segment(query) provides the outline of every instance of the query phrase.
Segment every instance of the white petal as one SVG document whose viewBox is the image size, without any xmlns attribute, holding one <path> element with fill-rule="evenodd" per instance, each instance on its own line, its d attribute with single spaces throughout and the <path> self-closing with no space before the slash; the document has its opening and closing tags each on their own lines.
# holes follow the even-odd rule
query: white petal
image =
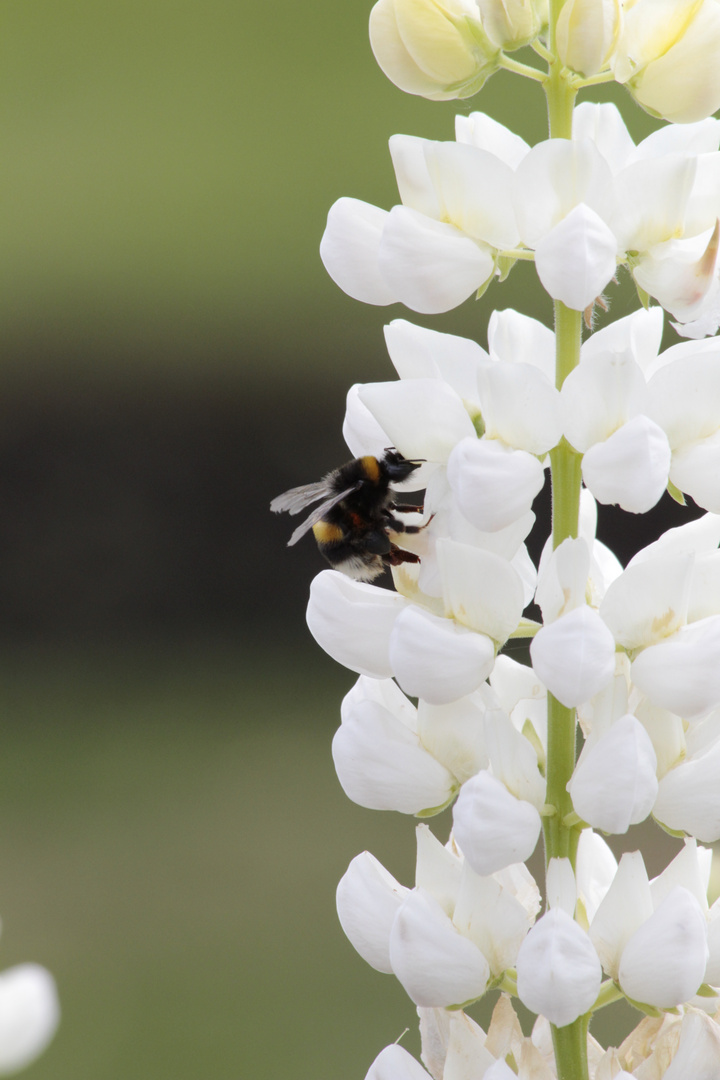
<svg viewBox="0 0 720 1080">
<path fill-rule="evenodd" d="M 428 140 L 418 137 L 401 134 L 396 134 L 389 138 L 389 147 L 401 199 L 403 205 L 439 221 L 444 218 L 444 207 L 430 175 L 424 149 L 429 145 Z"/>
<path fill-rule="evenodd" d="M 539 321 L 511 309 L 500 311 L 494 310 L 489 318 L 487 334 L 489 351 L 493 359 L 506 363 L 515 363 L 520 362 L 536 366 L 546 377 L 553 387 L 555 382 L 555 335 L 551 330 Z"/>
<path fill-rule="evenodd" d="M 635 146 L 619 111 L 615 105 L 608 103 L 603 104 L 587 102 L 583 102 L 575 108 L 573 115 L 573 140 L 589 139 L 593 142 L 614 172 L 622 168 L 635 151 Z"/>
<path fill-rule="evenodd" d="M 397 594 L 365 583 L 355 581 L 336 571 L 325 570 L 313 579 L 306 616 L 308 627 L 315 640 L 333 659 L 354 671 L 377 678 L 387 678 L 393 675 L 389 657 L 390 634 L 397 615 L 406 605 L 404 598 Z"/>
<path fill-rule="evenodd" d="M 640 550 L 632 559 L 628 566 L 662 555 L 695 554 L 699 556 L 709 555 L 717 551 L 720 540 L 720 514 L 706 513 L 701 517 L 677 527 L 666 530 L 657 540 Z"/>
<path fill-rule="evenodd" d="M 561 391 L 561 396 L 564 418 L 564 434 L 573 447 L 584 454 L 595 443 L 605 440 L 630 419 L 646 410 L 648 394 L 644 376 L 628 347 L 617 351 L 609 348 L 600 352 L 583 353 L 581 362 L 566 378 Z"/>
<path fill-rule="evenodd" d="M 448 619 L 436 616 L 414 605 L 408 605 L 395 622 L 390 639 L 389 654 L 393 672 L 400 685 L 409 696 L 422 698 L 434 705 L 446 704 L 472 693 L 485 681 L 493 666 L 495 651 L 493 643 L 486 635 L 473 632 Z"/>
<path fill-rule="evenodd" d="M 562 858 L 554 857 L 549 860 L 546 879 L 547 904 L 549 908 L 561 907 L 570 917 L 574 916 L 577 900 L 577 887 L 574 873 L 569 858 Z"/>
<path fill-rule="evenodd" d="M 473 112 L 469 116 L 455 115 L 455 129 L 457 142 L 473 145 L 481 149 L 489 151 L 514 169 L 530 150 L 529 145 L 520 137 L 498 122 L 482 112 Z"/>
<path fill-rule="evenodd" d="M 516 169 L 516 211 L 522 239 L 529 247 L 538 247 L 540 241 L 582 204 L 590 211 L 592 221 L 598 214 L 604 219 L 608 217 L 613 206 L 613 181 L 608 165 L 594 144 L 588 139 L 576 140 L 550 139 L 535 146 Z"/>
<path fill-rule="evenodd" d="M 361 400 L 359 395 L 361 384 L 354 384 L 348 392 L 346 399 L 346 412 L 343 424 L 343 437 L 354 457 L 369 455 L 381 458 L 391 441 L 379 424 Z"/>
<path fill-rule="evenodd" d="M 650 886 L 654 906 L 656 909 L 669 893 L 678 885 L 685 887 L 696 899 L 706 917 L 708 913 L 707 893 L 712 860 L 712 849 L 700 847 L 694 839 L 687 838 L 679 852 L 659 875 L 653 879 Z"/>
<path fill-rule="evenodd" d="M 501 781 L 484 770 L 465 783 L 453 808 L 454 834 L 469 864 L 477 874 L 486 876 L 517 862 L 524 862 L 535 850 L 541 827 L 541 819 L 534 806 L 513 796 Z"/>
<path fill-rule="evenodd" d="M 615 723 L 605 735 L 583 753 L 568 785 L 575 809 L 580 818 L 603 832 L 619 834 L 625 833 L 631 824 L 637 824 L 645 819 L 651 811 L 659 789 L 655 773 L 657 761 L 651 739 L 641 724 L 633 715 L 627 715 Z"/>
<path fill-rule="evenodd" d="M 485 1046 L 486 1037 L 482 1029 L 464 1011 L 450 1013 L 448 1049 L 443 1072 L 443 1080 L 477 1080 L 477 1076 L 490 1077 L 490 1070 L 496 1066 L 495 1058 Z"/>
<path fill-rule="evenodd" d="M 424 890 L 438 902 L 446 914 L 451 918 L 456 904 L 464 868 L 462 857 L 456 853 L 456 848 L 443 845 L 433 834 L 427 825 L 421 824 L 416 827 L 417 854 L 416 859 L 415 882 L 417 887 Z"/>
<path fill-rule="evenodd" d="M 615 179 L 616 206 L 610 222 L 620 251 L 644 251 L 671 238 L 683 235 L 686 209 L 696 176 L 696 158 L 674 154 L 663 158 L 635 161 L 622 170 Z M 702 228 L 706 228 L 713 223 L 712 217 L 704 222 Z"/>
<path fill-rule="evenodd" d="M 513 170 L 499 158 L 490 152 L 457 142 L 426 142 L 424 147 L 428 170 L 441 201 L 443 220 L 450 222 L 467 235 L 498 249 L 515 248 L 519 239 L 513 204 Z"/>
<path fill-rule="evenodd" d="M 457 442 L 469 437 L 477 441 L 473 424 L 458 395 L 443 380 L 418 378 L 384 383 L 367 383 L 359 391 L 361 399 L 400 452 L 410 459 L 423 458 L 429 461 L 445 462 Z"/>
<path fill-rule="evenodd" d="M 444 806 L 452 796 L 457 785 L 453 776 L 422 747 L 418 736 L 388 709 L 376 702 L 365 700 L 343 714 L 343 721 L 333 740 L 332 754 L 339 781 L 348 797 L 359 805 L 372 809 L 414 814 Z"/>
<path fill-rule="evenodd" d="M 629 650 L 661 641 L 681 627 L 686 619 L 693 565 L 692 554 L 661 556 L 632 564 L 610 585 L 600 606 L 600 615 L 609 627 L 618 643 Z"/>
<path fill-rule="evenodd" d="M 494 261 L 489 249 L 467 236 L 453 225 L 436 221 L 406 207 L 396 206 L 391 211 L 383 230 L 378 257 L 379 270 L 393 298 L 399 300 L 416 312 L 435 314 L 457 307 L 490 278 L 494 271 Z"/>
<path fill-rule="evenodd" d="M 585 604 L 585 597 L 590 564 L 590 553 L 586 541 L 580 538 L 576 539 L 566 538 L 552 553 L 549 558 L 542 560 L 535 600 L 542 611 L 544 624 L 547 624 L 574 609 Z"/>
<path fill-rule="evenodd" d="M 505 713 L 498 708 L 487 713 L 484 719 L 485 740 L 493 776 L 502 781 L 509 792 L 517 798 L 531 803 L 540 811 L 544 807 L 546 783 L 538 768 L 537 752 L 527 738 L 515 728 Z"/>
<path fill-rule="evenodd" d="M 342 929 L 358 953 L 376 970 L 386 973 L 392 973 L 389 955 L 389 935 L 395 915 L 402 901 L 409 891 L 404 887 L 368 852 L 364 852 L 353 859 L 338 886 L 336 896 L 337 912 Z"/>
<path fill-rule="evenodd" d="M 559 1027 L 568 1025 L 591 1008 L 599 992 L 602 976 L 600 962 L 588 936 L 572 918 L 559 907 L 547 912 L 530 931 L 520 949 L 517 961 L 518 995 L 527 1008 L 546 1017 L 549 1021 Z"/>
<path fill-rule="evenodd" d="M 475 403 L 478 395 L 477 384 L 478 369 L 489 362 L 488 354 L 473 340 L 452 334 L 442 333 L 415 325 L 403 319 L 395 319 L 384 328 L 385 340 L 389 355 L 400 378 L 439 378 L 448 383 L 461 399 Z"/>
<path fill-rule="evenodd" d="M 418 733 L 424 746 L 463 783 L 481 769 L 487 767 L 488 762 L 482 723 L 486 710 L 481 687 L 478 692 L 445 705 L 432 705 L 422 700 L 418 701 Z"/>
<path fill-rule="evenodd" d="M 405 899 L 395 918 L 390 939 L 390 957 L 394 972 L 413 1001 L 418 1005 L 426 1007 L 448 1007 L 476 999 L 484 993 L 489 975 L 489 966 L 482 952 L 470 940 L 459 933 L 434 899 L 422 889 L 416 889 Z"/>
<path fill-rule="evenodd" d="M 456 927 L 479 947 L 488 960 L 492 975 L 499 976 L 508 968 L 514 967 L 518 950 L 533 921 L 521 903 L 494 878 L 478 875 L 465 863 L 462 883 L 453 917 Z"/>
<path fill-rule="evenodd" d="M 581 364 L 600 355 L 607 354 L 621 355 L 628 352 L 648 378 L 648 370 L 656 360 L 661 344 L 663 332 L 664 313 L 661 307 L 655 306 L 647 309 L 642 308 L 604 327 L 591 335 L 583 344 L 581 350 Z"/>
<path fill-rule="evenodd" d="M 670 473 L 670 479 L 680 490 L 691 496 L 700 507 L 715 513 L 720 512 L 720 432 L 716 432 L 713 436 L 691 445 L 680 448 L 674 453 Z"/>
<path fill-rule="evenodd" d="M 58 1026 L 60 1015 L 59 1003 L 54 979 L 46 969 L 34 963 L 24 963 L 8 969 L 0 974 L 0 1072 L 9 1074 L 24 1068 L 42 1053 L 51 1040 Z"/>
<path fill-rule="evenodd" d="M 327 271 L 332 278 L 349 296 L 364 302 L 383 306 L 393 303 L 398 299 L 382 276 L 378 263 L 379 246 L 383 229 L 388 218 L 387 212 L 370 204 L 352 198 L 341 198 L 330 208 L 326 227 L 320 246 L 320 255 Z"/>
<path fill-rule="evenodd" d="M 720 743 L 716 743 L 711 749 L 698 758 L 682 763 L 667 773 L 660 781 L 658 797 L 654 809 L 654 816 L 669 828 L 686 832 L 703 842 L 711 843 L 720 839 L 720 785 L 718 781 L 720 766 Z"/>
<path fill-rule="evenodd" d="M 611 850 L 602 837 L 591 829 L 584 829 L 581 833 L 578 845 L 576 864 L 576 873 L 578 897 L 583 904 L 588 922 L 591 923 L 599 906 L 611 885 L 617 869 L 617 862 Z"/>
<path fill-rule="evenodd" d="M 589 206 L 581 204 L 576 207 L 537 244 L 535 256 L 536 269 L 542 285 L 550 295 L 572 309 L 583 311 L 597 299 L 615 274 L 618 248 L 613 232 Z"/>
<path fill-rule="evenodd" d="M 669 639 L 646 649 L 632 662 L 631 673 L 632 681 L 653 703 L 679 715 L 687 720 L 698 719 L 720 704 L 720 665 L 717 660 L 720 653 L 720 614 L 683 627 Z"/>
<path fill-rule="evenodd" d="M 696 1080 L 713 1080 L 713 1076 L 717 1071 L 717 1064 L 720 1059 L 720 1029 L 716 1020 L 699 1012 L 688 1012 L 683 1017 L 679 1044 L 674 1057 L 664 1075 L 663 1080 L 687 1080 L 690 1076 Z"/>
<path fill-rule="evenodd" d="M 468 437 L 459 442 L 448 458 L 448 480 L 463 515 L 478 529 L 488 532 L 498 531 L 516 521 L 529 511 L 536 496 L 544 485 L 545 475 L 542 465 L 534 456 L 521 450 L 512 450 L 496 440 Z"/>
<path fill-rule="evenodd" d="M 519 361 L 512 364 L 493 364 L 477 372 L 486 438 L 498 439 L 510 446 L 538 455 L 544 455 L 558 443 L 562 435 L 562 409 L 560 395 L 550 380 L 534 366 Z"/>
<path fill-rule="evenodd" d="M 524 605 L 524 596 L 520 578 L 507 560 L 492 552 L 446 539 L 437 541 L 437 553 L 443 585 L 443 595 L 447 614 L 463 625 L 487 636 L 501 645 L 517 627 Z"/>
<path fill-rule="evenodd" d="M 603 442 L 597 443 L 587 451 L 583 458 L 582 473 L 585 484 L 599 502 L 605 504 L 616 504 L 629 513 L 646 513 L 660 500 L 667 486 L 671 460 L 671 452 L 667 437 L 661 428 L 646 416 L 637 416 L 617 430 Z"/>
<path fill-rule="evenodd" d="M 554 622 L 544 626 L 533 639 L 530 650 L 533 667 L 541 681 L 565 707 L 575 707 L 599 692 L 612 678 L 615 667 L 615 643 L 612 635 L 597 613 L 586 605 L 575 609 Z"/>
<path fill-rule="evenodd" d="M 666 243 L 658 245 L 641 258 L 633 270 L 633 276 L 640 287 L 652 296 L 668 311 L 683 323 L 701 318 L 704 313 L 704 306 L 714 298 L 713 288 L 716 280 L 720 250 L 717 226 L 689 239 L 670 239 Z"/>
<path fill-rule="evenodd" d="M 376 1058 L 366 1075 L 364 1080 L 429 1080 L 429 1075 L 415 1059 L 403 1048 L 397 1044 L 392 1044 L 384 1049 Z"/>
<path fill-rule="evenodd" d="M 632 936 L 623 951 L 619 969 L 619 981 L 622 989 L 633 1000 L 662 1008 L 671 1008 L 689 1000 L 696 992 L 702 982 L 708 957 L 706 924 L 704 916 L 696 900 L 689 891 L 681 887 L 675 887 L 653 914 Z"/>
<path fill-rule="evenodd" d="M 613 880 L 594 916 L 589 934 L 605 970 L 613 979 L 617 979 L 620 962 L 624 948 L 632 936 L 653 914 L 652 896 L 645 866 L 640 852 L 627 852 L 622 855 Z"/>
</svg>

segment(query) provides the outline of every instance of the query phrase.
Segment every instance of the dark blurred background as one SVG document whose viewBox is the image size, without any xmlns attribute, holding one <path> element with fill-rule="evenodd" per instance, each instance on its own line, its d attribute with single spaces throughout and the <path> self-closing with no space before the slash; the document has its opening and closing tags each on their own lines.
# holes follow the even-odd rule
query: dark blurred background
<svg viewBox="0 0 720 1080">
<path fill-rule="evenodd" d="M 316 479 L 348 456 L 339 432 L 350 383 L 392 377 L 381 326 L 406 310 L 369 308 L 345 297 L 326 276 L 317 253 L 328 207 L 344 193 L 390 208 L 397 197 L 386 143 L 393 131 L 452 139 L 454 112 L 482 108 L 533 142 L 543 132 L 544 106 L 538 87 L 498 74 L 474 102 L 437 105 L 401 94 L 376 69 L 367 40 L 369 2 L 274 6 L 213 0 L 8 0 L 0 4 L 0 869 L 3 967 L 30 958 L 49 965 L 58 979 L 65 1017 L 54 1045 L 26 1074 L 30 1080 L 115 1080 L 119 1076 L 269 1080 L 290 1073 L 299 1080 L 362 1076 L 377 1052 L 415 1022 L 412 1006 L 394 981 L 369 970 L 348 945 L 335 921 L 333 888 L 352 857 L 367 846 L 409 885 L 413 870 L 413 821 L 360 810 L 342 796 L 329 757 L 341 696 L 354 680 L 315 649 L 303 624 L 308 583 L 322 563 L 310 540 L 288 551 L 289 521 L 268 514 L 269 499 L 289 486 Z M 444 317 L 414 321 L 482 341 L 492 306 L 518 308 L 550 323 L 551 304 L 522 263 L 507 283 Z M 645 520 L 604 512 L 600 530 L 623 558 L 679 517 L 665 503 Z M 634 293 L 624 281 L 611 295 L 614 318 L 636 308 Z M 625 116 L 636 139 L 651 130 L 651 121 L 628 103 Z M 649 856 L 655 872 L 667 855 Z"/>
</svg>

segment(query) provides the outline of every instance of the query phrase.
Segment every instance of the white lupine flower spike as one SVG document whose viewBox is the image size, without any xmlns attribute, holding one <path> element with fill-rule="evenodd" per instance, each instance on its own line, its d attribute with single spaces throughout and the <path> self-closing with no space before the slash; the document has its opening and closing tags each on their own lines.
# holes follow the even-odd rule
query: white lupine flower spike
<svg viewBox="0 0 720 1080">
<path fill-rule="evenodd" d="M 321 647 L 360 678 L 344 700 L 332 752 L 341 786 L 361 806 L 426 817 L 452 806 L 452 834 L 442 839 L 418 825 L 415 885 L 403 885 L 367 851 L 353 859 L 337 890 L 338 918 L 357 952 L 377 971 L 395 976 L 419 1010 L 423 1064 L 396 1044 L 380 1051 L 365 1080 L 687 1080 L 719 1080 L 720 1064 L 720 900 L 709 903 L 712 851 L 699 845 L 720 842 L 720 283 L 720 95 L 720 1 L 707 0 L 377 0 L 370 18 L 370 44 L 382 70 L 403 91 L 440 101 L 492 93 L 497 69 L 531 79 L 546 95 L 549 128 L 523 139 L 485 111 L 465 109 L 441 140 L 394 133 L 388 142 L 399 196 L 387 210 L 347 197 L 331 206 L 320 252 L 329 274 L 350 296 L 372 305 L 400 304 L 427 317 L 441 314 L 475 297 L 489 318 L 483 343 L 393 316 L 384 335 L 392 366 L 386 380 L 356 384 L 348 394 L 343 433 L 352 454 L 378 461 L 397 452 L 415 473 L 379 502 L 370 475 L 310 523 L 347 558 L 312 582 L 306 622 Z M 649 536 L 645 546 L 621 562 L 605 539 L 611 506 L 628 515 L 664 514 L 667 492 L 679 503 L 692 500 L 703 516 Z M 548 301 L 540 317 L 486 307 L 518 261 L 531 262 Z M 612 79 L 661 124 L 636 144 L 618 107 L 575 98 Z M 619 1045 L 603 1048 L 591 1033 L 595 1013 L 623 996 L 639 1013 L 639 1024 Z M 634 829 L 651 819 L 685 844 L 651 881 Z M 606 311 L 623 276 L 633 281 L 640 305 L 594 331 L 595 312 Z M 497 988 L 501 993 L 487 1035 L 462 1009 Z M 353 580 L 351 552 L 373 558 L 376 581 Z M 547 870 L 537 884 L 526 867 L 542 836 Z M 536 1014 L 531 1037 L 523 1034 L 511 998 Z M 612 834 L 624 837 L 622 857 L 612 853 Z M 661 347 L 673 329 L 687 340 Z M 541 494 L 552 498 L 548 527 Z"/>
</svg>

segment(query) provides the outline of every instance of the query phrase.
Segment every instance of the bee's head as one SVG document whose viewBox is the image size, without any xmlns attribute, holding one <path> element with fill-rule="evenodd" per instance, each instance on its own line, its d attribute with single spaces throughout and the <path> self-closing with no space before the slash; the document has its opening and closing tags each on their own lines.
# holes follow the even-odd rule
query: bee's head
<svg viewBox="0 0 720 1080">
<path fill-rule="evenodd" d="M 420 467 L 423 459 L 410 460 L 405 458 L 403 455 L 393 448 L 387 448 L 382 461 L 385 470 L 390 480 L 395 481 L 401 481 L 406 479 L 415 470 Z"/>
</svg>

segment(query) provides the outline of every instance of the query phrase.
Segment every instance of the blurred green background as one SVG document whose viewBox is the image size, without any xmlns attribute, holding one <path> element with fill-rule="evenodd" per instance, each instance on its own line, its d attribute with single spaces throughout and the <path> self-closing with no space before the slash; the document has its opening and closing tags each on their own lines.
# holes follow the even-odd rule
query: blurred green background
<svg viewBox="0 0 720 1080">
<path fill-rule="evenodd" d="M 0 711 L 0 901 L 3 967 L 29 958 L 47 964 L 58 978 L 64 1014 L 57 1041 L 25 1075 L 31 1080 L 114 1080 L 122 1075 L 167 1080 L 362 1077 L 377 1052 L 415 1023 L 412 1006 L 394 981 L 368 969 L 343 938 L 334 914 L 334 888 L 352 856 L 368 847 L 406 884 L 413 880 L 413 821 L 361 810 L 344 799 L 329 756 L 341 697 L 354 680 L 315 649 L 303 624 L 308 583 L 321 564 L 311 542 L 287 551 L 288 522 L 269 517 L 268 500 L 286 487 L 316 478 L 348 456 L 339 433 L 349 384 L 391 377 L 381 326 L 405 310 L 368 308 L 345 297 L 327 277 L 316 254 L 328 207 L 343 193 L 388 207 L 397 199 L 386 142 L 394 131 L 451 139 L 456 107 L 403 96 L 375 68 L 367 40 L 368 2 L 284 5 L 148 0 L 4 0 L 0 8 Z M 522 264 L 507 284 L 439 319 L 415 321 L 482 340 L 491 306 L 514 306 L 549 322 L 551 305 Z M 481 107 L 534 142 L 544 124 L 540 90 L 500 73 L 464 111 Z M 601 527 L 625 556 L 667 521 L 663 507 L 641 524 L 604 513 Z M 635 308 L 633 293 L 623 284 L 612 292 L 615 317 Z M 636 138 L 651 130 L 648 119 L 629 106 L 628 123 Z M 667 857 L 656 850 L 649 858 L 655 872 Z M 617 1010 L 599 1032 L 609 1038 Z"/>
</svg>

